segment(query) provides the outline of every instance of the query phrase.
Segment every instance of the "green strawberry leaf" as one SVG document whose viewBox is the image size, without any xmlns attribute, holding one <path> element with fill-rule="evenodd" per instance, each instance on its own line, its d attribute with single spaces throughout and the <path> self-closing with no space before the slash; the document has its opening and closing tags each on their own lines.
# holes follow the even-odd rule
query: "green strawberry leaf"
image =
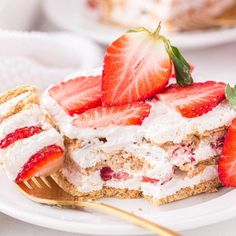
<svg viewBox="0 0 236 236">
<path fill-rule="evenodd" d="M 232 87 L 231 89 L 231 87 L 228 83 L 225 90 L 226 97 L 228 101 L 231 105 L 235 106 L 236 109 L 236 84 L 233 89 Z"/>
<path fill-rule="evenodd" d="M 192 78 L 190 65 L 188 63 L 177 48 L 176 47 L 171 45 L 170 41 L 165 38 L 162 35 L 161 37 L 166 46 L 167 51 L 173 63 L 175 71 L 177 83 L 182 87 L 190 85 L 193 83 L 193 78 Z"/>
</svg>

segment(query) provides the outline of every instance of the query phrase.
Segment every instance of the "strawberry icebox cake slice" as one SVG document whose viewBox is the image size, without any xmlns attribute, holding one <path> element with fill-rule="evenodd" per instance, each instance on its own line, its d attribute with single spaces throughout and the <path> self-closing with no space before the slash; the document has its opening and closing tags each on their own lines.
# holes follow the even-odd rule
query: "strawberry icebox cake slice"
<svg viewBox="0 0 236 236">
<path fill-rule="evenodd" d="M 234 167 L 234 158 L 236 151 L 235 143 L 233 139 L 236 135 L 236 113 L 232 106 L 236 104 L 236 91 L 223 83 L 214 81 L 194 82 L 191 75 L 191 67 L 179 52 L 165 37 L 160 35 L 160 25 L 153 34 L 144 28 L 132 30 L 122 36 L 108 46 L 105 56 L 103 69 L 99 69 L 89 72 L 72 75 L 60 84 L 49 87 L 43 94 L 41 98 L 41 105 L 50 115 L 64 139 L 66 151 L 64 164 L 53 176 L 59 185 L 66 191 L 82 199 L 97 199 L 103 197 L 135 198 L 144 197 L 157 205 L 167 203 L 192 196 L 200 193 L 216 191 L 222 184 L 229 186 L 236 184 L 229 169 Z"/>
<path fill-rule="evenodd" d="M 8 91 L 0 95 L 0 152 L 1 154 L 0 159 L 9 178 L 17 183 L 23 182 L 35 176 L 46 176 L 61 167 L 63 160 L 64 146 L 62 137 L 53 126 L 55 125 L 47 114 L 41 110 L 36 88 L 29 86 L 22 86 Z"/>
</svg>

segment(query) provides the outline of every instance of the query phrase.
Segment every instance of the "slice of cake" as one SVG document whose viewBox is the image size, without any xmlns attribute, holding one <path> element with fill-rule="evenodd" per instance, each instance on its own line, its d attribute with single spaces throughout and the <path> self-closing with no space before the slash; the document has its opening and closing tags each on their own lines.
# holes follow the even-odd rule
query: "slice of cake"
<svg viewBox="0 0 236 236">
<path fill-rule="evenodd" d="M 168 203 L 204 192 L 213 192 L 221 185 L 218 176 L 217 163 L 222 150 L 225 135 L 228 128 L 236 114 L 224 98 L 225 84 L 210 81 L 203 83 L 197 83 L 186 88 L 170 86 L 156 97 L 144 103 L 135 103 L 130 112 L 130 106 L 124 106 L 122 112 L 113 112 L 122 106 L 111 107 L 95 107 L 79 114 L 72 112 L 81 100 L 74 99 L 83 95 L 83 99 L 90 102 L 100 93 L 98 89 L 101 83 L 101 74 L 98 70 L 86 77 L 80 75 L 50 88 L 42 95 L 42 104 L 53 117 L 60 131 L 65 137 L 67 150 L 66 159 L 63 167 L 54 177 L 61 187 L 72 194 L 85 199 L 96 199 L 102 197 L 112 197 L 131 198 L 144 197 L 158 204 Z M 87 77 L 86 90 L 80 89 L 80 84 L 85 82 Z M 86 97 L 87 92 L 96 91 L 92 96 Z M 98 81 L 91 86 L 90 79 Z M 183 110 L 177 110 L 180 105 Z M 76 95 L 74 90 L 77 86 Z M 196 108 L 195 113 L 192 108 Z"/>
<path fill-rule="evenodd" d="M 0 95 L 0 112 L 1 116 L 0 127 L 0 146 L 1 160 L 4 164 L 4 167 L 10 179 L 18 183 L 22 181 L 25 181 L 34 176 L 43 176 L 51 173 L 60 168 L 63 162 L 63 155 L 64 151 L 63 140 L 61 136 L 53 126 L 54 125 L 48 115 L 42 111 L 39 104 L 39 100 L 36 89 L 34 87 L 27 86 L 23 87 L 18 87 L 8 91 Z"/>
<path fill-rule="evenodd" d="M 71 75 L 58 85 L 53 85 L 44 92 L 39 103 L 35 88 L 29 87 L 20 87 L 0 95 L 0 153 L 8 176 L 17 183 L 27 180 L 32 177 L 52 174 L 57 183 L 67 192 L 82 199 L 97 199 L 103 197 L 135 198 L 143 197 L 156 204 L 164 204 L 205 192 L 214 192 L 222 183 L 228 186 L 236 186 L 234 175 L 230 174 L 235 165 L 235 151 L 234 138 L 236 134 L 235 124 L 236 111 L 230 106 L 236 104 L 236 89 L 217 81 L 193 82 L 191 67 L 176 47 L 172 46 L 169 40 L 160 34 L 160 25 L 155 31 L 151 32 L 144 28 L 135 29 L 123 35 L 107 47 L 103 69 Z M 65 159 L 63 159 L 64 150 L 63 141 L 65 145 Z"/>
<path fill-rule="evenodd" d="M 163 204 L 201 193 L 215 191 L 221 184 L 218 177 L 217 165 L 224 141 L 226 132 L 236 114 L 225 98 L 225 84 L 220 82 L 208 81 L 201 83 L 193 83 L 190 66 L 178 50 L 165 37 L 160 35 L 160 26 L 152 33 L 143 28 L 131 31 L 122 36 L 108 46 L 104 60 L 103 70 L 71 76 L 60 84 L 51 87 L 42 95 L 42 105 L 51 115 L 65 140 L 67 150 L 64 166 L 53 176 L 59 185 L 70 193 L 83 199 L 96 199 L 102 197 L 134 198 L 143 196 L 156 204 Z M 172 74 L 175 75 L 174 84 L 168 86 Z"/>
<path fill-rule="evenodd" d="M 196 16 L 204 18 L 205 16 L 213 18 L 220 15 L 228 8 L 235 4 L 235 0 L 187 0 L 189 1 L 183 0 L 134 0 L 88 0 L 88 6 L 91 11 L 95 13 L 97 18 L 106 23 L 110 23 L 126 27 L 139 27 L 144 26 L 149 28 L 153 28 L 153 22 L 157 22 L 160 21 L 170 28 L 170 30 L 177 30 L 182 28 L 181 26 L 190 19 Z M 182 22 L 179 28 L 178 22 Z"/>
</svg>

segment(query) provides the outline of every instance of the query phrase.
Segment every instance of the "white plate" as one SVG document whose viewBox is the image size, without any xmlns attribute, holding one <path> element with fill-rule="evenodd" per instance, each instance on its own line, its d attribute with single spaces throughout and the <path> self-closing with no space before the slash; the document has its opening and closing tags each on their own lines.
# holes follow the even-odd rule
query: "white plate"
<svg viewBox="0 0 236 236">
<path fill-rule="evenodd" d="M 71 210 L 41 205 L 30 201 L 19 192 L 14 184 L 9 181 L 2 170 L 0 170 L 0 211 L 8 215 L 23 221 L 37 225 L 59 230 L 84 234 L 97 235 L 146 235 L 150 233 L 133 225 L 109 215 L 87 209 L 84 211 Z M 236 196 L 236 190 L 222 189 L 218 193 L 204 194 L 174 203 L 159 207 L 156 207 L 143 200 L 127 200 L 105 199 L 102 201 L 135 213 L 146 218 L 171 228 L 178 231 L 186 230 L 222 221 L 236 216 L 236 206 L 235 202 Z"/>
<path fill-rule="evenodd" d="M 53 0 L 48 0 L 44 2 L 44 7 L 46 14 L 49 18 L 52 21 L 59 27 L 63 29 L 69 30 L 80 34 L 86 36 L 86 35 L 103 44 L 107 44 L 113 41 L 126 31 L 126 29 L 124 29 L 104 24 L 97 21 L 96 20 L 87 9 L 85 4 L 85 0 L 79 0 L 81 1 L 73 0 L 59 0 L 61 1 Z M 205 47 L 227 43 L 231 42 L 236 40 L 236 28 L 231 28 L 229 29 L 220 29 L 208 31 L 200 31 L 192 33 L 178 33 L 169 35 L 173 45 L 182 48 L 196 48 Z"/>
</svg>

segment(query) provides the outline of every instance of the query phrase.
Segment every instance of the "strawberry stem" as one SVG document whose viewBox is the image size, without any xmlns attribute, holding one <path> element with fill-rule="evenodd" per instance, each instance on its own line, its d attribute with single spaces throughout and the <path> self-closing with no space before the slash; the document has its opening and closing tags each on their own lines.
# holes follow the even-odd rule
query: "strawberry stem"
<svg viewBox="0 0 236 236">
<path fill-rule="evenodd" d="M 152 35 L 156 37 L 159 36 L 161 28 L 161 22 L 159 22 L 158 26 L 152 34 L 154 34 Z"/>
</svg>

